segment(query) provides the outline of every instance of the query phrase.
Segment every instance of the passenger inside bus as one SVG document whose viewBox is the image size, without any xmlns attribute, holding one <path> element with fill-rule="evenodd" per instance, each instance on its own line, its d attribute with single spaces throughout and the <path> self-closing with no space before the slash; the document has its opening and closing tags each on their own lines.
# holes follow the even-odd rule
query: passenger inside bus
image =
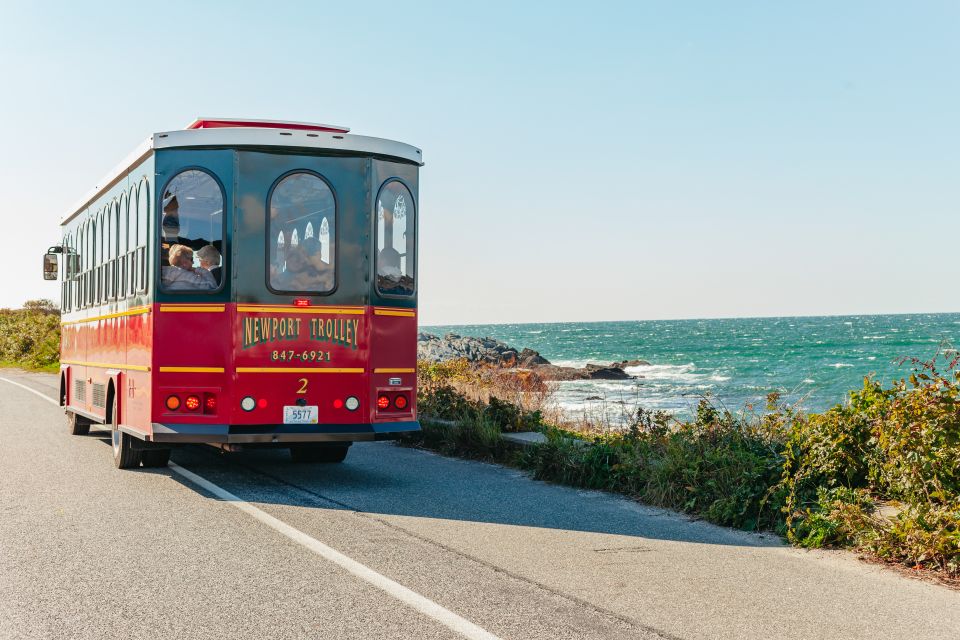
<svg viewBox="0 0 960 640">
<path fill-rule="evenodd" d="M 213 275 L 205 269 L 193 267 L 193 250 L 185 245 L 175 244 L 169 247 L 169 260 L 170 266 L 163 267 L 161 276 L 164 288 L 171 290 L 209 290 L 216 289 L 218 285 Z"/>
<path fill-rule="evenodd" d="M 204 238 L 194 238 L 181 236 L 181 217 L 177 195 L 168 195 L 164 200 L 161 224 L 161 265 L 169 262 L 169 249 L 176 244 L 183 245 L 195 250 L 210 246 L 217 254 L 217 264 L 219 267 L 220 251 L 218 246 L 222 243 L 215 237 L 212 242 Z M 209 217 L 209 213 L 195 212 L 187 214 L 187 231 L 190 232 L 191 223 L 196 223 L 198 217 Z"/>
<path fill-rule="evenodd" d="M 324 292 L 332 290 L 334 286 L 334 267 L 322 259 L 321 244 L 315 237 L 308 237 L 299 244 L 290 246 L 285 252 L 286 270 L 272 277 L 272 287 L 282 291 L 311 291 Z"/>
<path fill-rule="evenodd" d="M 208 244 L 200 248 L 196 253 L 200 263 L 200 267 L 212 274 L 218 287 L 222 279 L 221 256 L 218 250 L 212 245 Z"/>
</svg>

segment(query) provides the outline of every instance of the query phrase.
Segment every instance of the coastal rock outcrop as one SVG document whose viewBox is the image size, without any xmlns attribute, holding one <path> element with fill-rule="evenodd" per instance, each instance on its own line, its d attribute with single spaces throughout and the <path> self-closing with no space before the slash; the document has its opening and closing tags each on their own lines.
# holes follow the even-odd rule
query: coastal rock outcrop
<svg viewBox="0 0 960 640">
<path fill-rule="evenodd" d="M 572 380 L 627 380 L 643 376 L 633 376 L 626 372 L 624 368 L 650 365 L 647 361 L 637 359 L 603 364 L 588 364 L 582 368 L 561 366 L 553 364 L 538 352 L 529 348 L 517 349 L 501 341 L 486 337 L 482 338 L 465 336 L 450 332 L 442 337 L 433 334 L 421 332 L 418 336 L 418 359 L 436 362 L 459 359 L 465 359 L 472 363 L 493 365 L 505 368 L 530 369 L 545 380 L 563 381 Z"/>
</svg>

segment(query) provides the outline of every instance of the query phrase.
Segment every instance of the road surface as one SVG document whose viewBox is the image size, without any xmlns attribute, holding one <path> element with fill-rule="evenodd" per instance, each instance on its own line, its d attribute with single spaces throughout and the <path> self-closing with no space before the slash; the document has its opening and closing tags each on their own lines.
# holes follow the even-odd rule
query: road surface
<svg viewBox="0 0 960 640">
<path fill-rule="evenodd" d="M 784 547 L 774 538 L 724 529 L 610 495 L 534 482 L 513 469 L 443 457 L 386 443 L 356 443 L 342 465 L 293 465 L 284 450 L 222 454 L 210 447 L 193 446 L 173 451 L 171 468 L 133 471 L 114 470 L 106 431 L 78 437 L 67 435 L 62 411 L 52 400 L 57 392 L 55 376 L 2 370 L 0 378 L 0 638 L 647 638 L 960 638 L 960 592 L 909 578 L 841 552 L 810 552 Z"/>
</svg>

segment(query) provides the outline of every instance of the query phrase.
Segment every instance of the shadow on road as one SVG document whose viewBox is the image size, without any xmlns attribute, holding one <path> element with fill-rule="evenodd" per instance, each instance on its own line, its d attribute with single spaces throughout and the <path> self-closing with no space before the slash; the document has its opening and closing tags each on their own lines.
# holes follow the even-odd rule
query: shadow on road
<svg viewBox="0 0 960 640">
<path fill-rule="evenodd" d="M 207 446 L 189 446 L 174 450 L 172 460 L 249 502 L 323 509 L 342 509 L 365 513 L 567 530 L 706 544 L 757 547 L 782 546 L 781 540 L 773 535 L 760 536 L 704 523 L 671 511 L 647 507 L 619 496 L 593 491 L 585 491 L 532 480 L 517 470 L 490 464 L 447 458 L 428 452 L 396 446 L 391 443 L 355 443 L 345 463 L 339 464 L 293 464 L 286 450 L 252 450 L 227 454 Z M 164 473 L 194 491 L 209 494 L 168 469 L 142 469 L 147 473 Z"/>
</svg>

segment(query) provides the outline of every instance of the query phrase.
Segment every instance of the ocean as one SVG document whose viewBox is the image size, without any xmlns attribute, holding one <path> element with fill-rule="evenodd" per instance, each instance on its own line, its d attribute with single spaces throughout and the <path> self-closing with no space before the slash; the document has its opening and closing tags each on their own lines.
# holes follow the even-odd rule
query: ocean
<svg viewBox="0 0 960 640">
<path fill-rule="evenodd" d="M 879 315 L 530 324 L 423 326 L 420 330 L 441 335 L 447 332 L 499 339 L 517 348 L 530 347 L 555 364 L 576 366 L 634 359 L 648 360 L 652 365 L 629 368 L 627 372 L 642 377 L 629 381 L 575 381 L 559 383 L 554 400 L 568 414 L 620 422 L 639 405 L 652 410 L 664 410 L 680 417 L 689 416 L 703 396 L 735 413 L 750 404 L 762 411 L 768 393 L 778 391 L 786 401 L 810 411 L 820 411 L 844 400 L 850 390 L 861 387 L 864 376 L 872 375 L 885 383 L 907 376 L 911 370 L 911 363 L 897 364 L 903 358 L 914 357 L 929 361 L 938 352 L 950 352 L 960 337 L 960 314 L 914 314 L 910 315 Z"/>
</svg>

